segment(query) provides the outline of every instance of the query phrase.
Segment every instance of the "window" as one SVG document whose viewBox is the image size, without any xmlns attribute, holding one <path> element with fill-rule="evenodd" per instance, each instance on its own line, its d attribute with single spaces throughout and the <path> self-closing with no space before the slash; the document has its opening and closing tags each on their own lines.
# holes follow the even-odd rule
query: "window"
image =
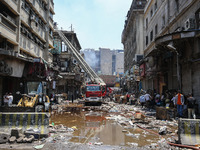
<svg viewBox="0 0 200 150">
<path fill-rule="evenodd" d="M 155 35 L 159 34 L 158 33 L 158 25 L 156 23 L 155 28 Z"/>
<path fill-rule="evenodd" d="M 86 89 L 86 91 L 100 91 L 101 90 L 100 86 L 87 86 Z"/>
<path fill-rule="evenodd" d="M 179 0 L 175 0 L 176 4 L 176 9 L 178 13 L 179 11 Z"/>
<path fill-rule="evenodd" d="M 150 41 L 154 40 L 153 39 L 153 29 L 150 33 Z"/>
<path fill-rule="evenodd" d="M 153 15 L 153 10 L 152 8 L 150 14 L 152 18 Z"/>
<path fill-rule="evenodd" d="M 53 37 L 53 32 L 51 28 L 49 28 L 49 33 L 50 37 Z"/>
<path fill-rule="evenodd" d="M 157 1 L 156 1 L 154 6 L 154 10 L 157 11 Z"/>
<path fill-rule="evenodd" d="M 165 15 L 163 15 L 162 20 L 162 27 L 166 26 L 165 25 Z"/>
<path fill-rule="evenodd" d="M 146 18 L 146 30 L 148 27 L 148 18 Z"/>
<path fill-rule="evenodd" d="M 148 44 L 148 36 L 146 36 L 146 47 Z"/>
<path fill-rule="evenodd" d="M 49 15 L 51 20 L 53 20 L 53 14 L 50 10 Z"/>
<path fill-rule="evenodd" d="M 200 29 L 200 8 L 195 12 L 195 16 L 197 29 Z"/>
</svg>

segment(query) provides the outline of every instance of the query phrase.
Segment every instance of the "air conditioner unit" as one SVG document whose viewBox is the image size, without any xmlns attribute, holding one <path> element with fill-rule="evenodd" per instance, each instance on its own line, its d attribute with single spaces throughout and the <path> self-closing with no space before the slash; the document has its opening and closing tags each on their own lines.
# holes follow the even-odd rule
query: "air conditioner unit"
<svg viewBox="0 0 200 150">
<path fill-rule="evenodd" d="M 185 22 L 185 30 L 194 29 L 195 27 L 195 19 L 193 18 L 188 18 Z"/>
<path fill-rule="evenodd" d="M 77 63 L 76 59 L 73 59 L 73 64 L 77 64 Z"/>
<path fill-rule="evenodd" d="M 141 54 L 135 54 L 135 61 L 138 62 L 143 59 L 144 56 Z"/>
<path fill-rule="evenodd" d="M 35 16 L 33 15 L 31 15 L 30 19 L 33 20 L 35 20 Z"/>
</svg>

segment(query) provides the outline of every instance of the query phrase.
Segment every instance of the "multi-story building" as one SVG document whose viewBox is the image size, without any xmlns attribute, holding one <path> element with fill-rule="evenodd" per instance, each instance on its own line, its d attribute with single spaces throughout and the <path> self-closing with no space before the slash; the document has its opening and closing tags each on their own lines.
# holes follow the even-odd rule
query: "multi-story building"
<svg viewBox="0 0 200 150">
<path fill-rule="evenodd" d="M 199 18 L 200 10 L 200 2 L 195 0 L 183 0 L 179 1 L 161 0 L 148 0 L 145 6 L 143 14 L 144 22 L 143 29 L 145 30 L 140 32 L 144 34 L 143 39 L 143 43 L 144 58 L 142 62 L 140 62 L 140 74 L 141 88 L 146 90 L 150 89 L 155 90 L 160 94 L 166 90 L 182 90 L 182 93 L 186 95 L 191 92 L 195 98 L 198 99 L 198 104 L 200 99 L 200 80 L 199 76 L 200 72 L 200 55 L 199 38 L 200 16 Z M 125 28 L 122 35 L 122 40 L 137 34 L 133 34 L 132 30 L 128 30 L 126 35 L 127 24 L 132 20 L 128 19 L 125 23 Z M 125 61 L 131 61 L 130 64 L 134 62 L 127 58 L 126 57 L 128 55 L 126 51 L 128 45 L 131 45 L 131 42 L 128 43 L 124 40 L 125 54 Z M 125 70 L 128 70 L 128 64 L 125 64 Z M 129 26 L 131 27 L 135 24 L 133 23 Z M 128 13 L 130 15 L 130 9 Z"/>
<path fill-rule="evenodd" d="M 112 73 L 117 75 L 118 74 L 123 74 L 124 72 L 124 51 L 122 50 L 113 50 L 114 52 L 113 57 L 116 59 L 113 59 L 113 68 L 112 66 L 113 70 Z"/>
<path fill-rule="evenodd" d="M 122 50 L 112 50 L 104 48 L 99 48 L 99 50 L 90 49 L 86 49 L 82 51 L 84 54 L 84 58 L 86 61 L 97 74 L 108 75 L 110 75 L 123 74 L 124 70 L 124 51 Z"/>
<path fill-rule="evenodd" d="M 199 55 L 199 29 L 200 25 L 199 22 L 200 6 L 200 2 L 195 0 L 170 1 L 154 0 L 149 0 L 145 8 L 144 14 L 145 22 L 145 37 L 144 54 L 146 58 L 145 65 L 146 69 L 144 69 L 143 75 L 143 87 L 146 89 L 156 89 L 160 93 L 166 90 L 176 89 L 180 89 L 186 95 L 192 92 L 195 98 L 200 99 L 200 93 L 199 95 L 200 85 L 200 80 L 199 76 L 200 72 Z"/>
<path fill-rule="evenodd" d="M 127 14 L 127 18 L 125 22 L 124 28 L 122 34 L 122 42 L 124 46 L 124 71 L 126 75 L 127 80 L 124 80 L 124 84 L 127 84 L 128 88 L 128 92 L 129 91 L 136 89 L 138 84 L 137 83 L 139 74 L 138 73 L 138 68 L 139 62 L 143 57 L 143 46 L 144 40 L 143 36 L 144 32 L 144 9 L 146 2 L 146 0 L 133 0 L 130 9 Z"/>
<path fill-rule="evenodd" d="M 15 94 L 19 89 L 24 89 L 23 85 L 31 76 L 31 79 L 38 79 L 45 80 L 48 75 L 48 61 L 52 61 L 52 57 L 48 50 L 53 47 L 53 25 L 54 5 L 53 0 L 1 0 L 0 3 L 0 67 L 0 100 L 2 103 L 2 96 L 7 92 L 12 92 L 14 96 L 14 102 L 18 100 Z M 41 69 L 37 71 L 33 69 Z"/>
<path fill-rule="evenodd" d="M 106 75 L 112 75 L 112 57 L 113 59 L 112 55 L 113 56 L 111 51 L 109 50 L 111 49 L 103 48 L 99 48 L 100 54 L 100 62 L 101 74 Z"/>
<path fill-rule="evenodd" d="M 72 56 L 74 55 L 71 51 L 68 46 L 62 40 L 57 32 L 54 32 L 54 46 L 55 48 L 51 51 L 53 55 L 54 61 L 54 65 L 58 65 L 59 75 L 63 78 L 58 79 L 56 82 L 57 91 L 54 92 L 59 93 L 65 93 L 69 96 L 68 97 L 69 100 L 78 98 L 81 93 L 81 85 L 83 84 L 84 78 L 83 79 L 84 76 L 81 70 L 82 70 L 77 61 L 75 57 Z M 77 34 L 72 31 L 62 31 L 62 32 L 65 36 L 76 49 L 79 53 L 81 48 L 80 44 L 76 35 Z"/>
</svg>

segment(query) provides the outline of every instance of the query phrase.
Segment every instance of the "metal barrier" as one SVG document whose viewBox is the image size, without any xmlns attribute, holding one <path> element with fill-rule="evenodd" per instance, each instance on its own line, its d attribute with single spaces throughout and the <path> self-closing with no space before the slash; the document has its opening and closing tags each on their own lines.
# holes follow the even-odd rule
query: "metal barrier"
<svg viewBox="0 0 200 150">
<path fill-rule="evenodd" d="M 178 128 L 179 141 L 181 144 L 190 145 L 199 145 L 200 143 L 200 119 L 185 119 L 181 118 L 179 119 Z"/>
<path fill-rule="evenodd" d="M 28 131 L 39 134 L 40 135 L 44 135 L 44 136 L 48 135 L 49 131 L 48 129 L 49 123 L 49 113 L 0 113 L 0 130 L 5 132 L 10 133 L 10 130 L 13 128 L 21 128 L 22 130 L 22 132 Z"/>
</svg>

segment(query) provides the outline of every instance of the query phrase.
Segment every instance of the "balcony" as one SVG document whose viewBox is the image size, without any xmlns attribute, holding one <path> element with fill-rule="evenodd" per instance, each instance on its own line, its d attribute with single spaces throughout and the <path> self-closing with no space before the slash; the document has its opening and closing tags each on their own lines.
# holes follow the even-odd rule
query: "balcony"
<svg viewBox="0 0 200 150">
<path fill-rule="evenodd" d="M 20 46 L 23 50 L 32 55 L 37 57 L 41 57 L 42 59 L 43 55 L 43 49 L 40 47 L 35 43 L 26 37 L 22 35 L 21 34 L 20 41 Z"/>
<path fill-rule="evenodd" d="M 50 9 L 53 14 L 55 14 L 54 9 L 54 5 L 53 0 L 50 0 Z"/>
<path fill-rule="evenodd" d="M 30 4 L 31 3 L 33 7 L 33 8 L 36 12 L 43 20 L 44 21 L 46 22 L 46 11 L 44 10 L 45 9 L 40 6 L 42 5 L 37 2 L 39 1 L 33 0 L 28 0 Z"/>
<path fill-rule="evenodd" d="M 0 15 L 0 32 L 3 36 L 16 43 L 17 42 L 16 40 L 17 36 L 16 32 L 17 26 L 12 22 L 16 20 L 11 21 L 9 18 L 8 18 L 1 14 Z"/>
<path fill-rule="evenodd" d="M 17 6 L 19 2 L 19 0 L 3 0 L 6 4 L 7 2 L 7 5 L 11 7 L 14 11 L 18 13 Z"/>
<path fill-rule="evenodd" d="M 45 30 L 41 27 L 43 26 L 38 25 L 40 24 L 38 22 L 36 27 L 36 22 L 35 21 L 31 21 L 31 28 L 32 28 L 34 33 L 40 37 L 44 42 L 45 40 Z"/>
<path fill-rule="evenodd" d="M 53 21 L 50 17 L 49 22 L 49 24 L 50 28 L 54 29 Z"/>
<path fill-rule="evenodd" d="M 28 25 L 29 25 L 29 16 L 28 12 L 25 11 L 27 10 L 22 9 L 21 12 L 21 17 L 22 21 Z"/>
</svg>

